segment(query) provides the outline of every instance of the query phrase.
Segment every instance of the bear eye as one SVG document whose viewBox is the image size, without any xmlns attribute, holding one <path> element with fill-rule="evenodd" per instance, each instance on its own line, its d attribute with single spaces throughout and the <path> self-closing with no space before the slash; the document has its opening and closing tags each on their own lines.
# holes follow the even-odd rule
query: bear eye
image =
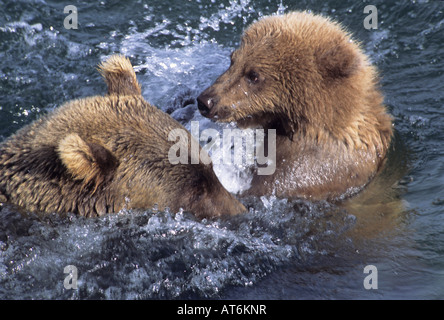
<svg viewBox="0 0 444 320">
<path fill-rule="evenodd" d="M 246 75 L 247 80 L 252 84 L 257 84 L 259 81 L 259 74 L 253 70 L 250 70 Z"/>
</svg>

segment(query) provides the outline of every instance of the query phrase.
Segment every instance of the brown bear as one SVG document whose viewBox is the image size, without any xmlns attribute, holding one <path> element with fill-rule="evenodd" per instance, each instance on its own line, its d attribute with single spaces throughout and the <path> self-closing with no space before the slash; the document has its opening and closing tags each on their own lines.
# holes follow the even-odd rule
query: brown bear
<svg viewBox="0 0 444 320">
<path fill-rule="evenodd" d="M 247 209 L 223 188 L 213 171 L 212 165 L 200 162 L 196 164 L 173 164 L 169 159 L 169 151 L 176 141 L 170 141 L 168 133 L 177 128 L 190 142 L 192 137 L 178 122 L 144 100 L 132 66 L 128 59 L 115 55 L 98 67 L 108 86 L 108 95 L 90 97 L 69 102 L 47 115 L 23 128 L 0 144 L 0 199 L 33 212 L 60 213 L 70 212 L 90 217 L 118 211 L 124 208 L 152 208 L 156 206 L 161 210 L 167 207 L 176 212 L 181 208 L 200 217 L 211 217 L 226 214 L 239 214 Z"/>
<path fill-rule="evenodd" d="M 275 173 L 268 175 L 254 175 L 250 188 L 245 195 L 262 195 L 273 194 L 280 197 L 299 197 L 311 199 L 338 199 L 355 193 L 370 181 L 382 164 L 392 137 L 392 119 L 386 111 L 378 85 L 378 75 L 359 45 L 342 26 L 325 17 L 305 12 L 294 12 L 279 16 L 264 17 L 245 30 L 239 48 L 232 53 L 230 68 L 198 97 L 198 108 L 203 116 L 222 122 L 236 122 L 240 128 L 262 127 L 266 133 L 275 128 L 276 138 Z"/>
</svg>

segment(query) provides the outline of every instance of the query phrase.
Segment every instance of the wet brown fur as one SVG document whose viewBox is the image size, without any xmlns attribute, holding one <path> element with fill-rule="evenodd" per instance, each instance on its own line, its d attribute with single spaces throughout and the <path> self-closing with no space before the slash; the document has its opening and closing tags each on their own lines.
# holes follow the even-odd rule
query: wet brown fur
<svg viewBox="0 0 444 320">
<path fill-rule="evenodd" d="M 95 216 L 118 211 L 124 208 L 151 208 L 156 205 L 161 211 L 167 207 L 176 212 L 181 208 L 192 212 L 199 217 L 210 217 L 225 214 L 236 214 L 245 211 L 245 207 L 223 188 L 214 173 L 211 164 L 171 164 L 168 158 L 168 151 L 175 141 L 168 141 L 168 133 L 174 129 L 182 129 L 190 140 L 191 136 L 177 121 L 145 101 L 130 62 L 122 56 L 112 56 L 99 67 L 109 89 L 108 96 L 97 96 L 71 101 L 52 112 L 20 130 L 0 144 L 0 200 L 22 207 L 28 211 L 65 213 L 70 212 L 86 216 Z"/>
<path fill-rule="evenodd" d="M 276 172 L 272 175 L 254 176 L 251 187 L 245 194 L 254 195 L 273 194 L 286 197 L 301 197 L 313 199 L 333 199 L 356 192 L 371 180 L 383 162 L 392 137 L 392 118 L 387 114 L 379 88 L 377 71 L 370 63 L 358 44 L 339 24 L 321 16 L 305 12 L 295 12 L 280 16 L 265 17 L 250 26 L 243 34 L 239 48 L 233 52 L 230 68 L 197 98 L 203 115 L 221 122 L 235 122 L 241 127 L 258 127 L 277 130 L 276 153 Z"/>
</svg>

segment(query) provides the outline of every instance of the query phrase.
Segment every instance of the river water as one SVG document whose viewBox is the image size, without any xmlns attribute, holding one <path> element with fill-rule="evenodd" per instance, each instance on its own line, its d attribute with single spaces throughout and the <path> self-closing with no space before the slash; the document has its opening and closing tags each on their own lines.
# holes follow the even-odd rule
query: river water
<svg viewBox="0 0 444 320">
<path fill-rule="evenodd" d="M 245 27 L 262 16 L 298 10 L 309 10 L 327 15 L 343 23 L 355 36 L 380 71 L 385 101 L 395 120 L 396 135 L 385 170 L 367 189 L 352 200 L 337 204 L 265 197 L 244 200 L 252 208 L 249 213 L 235 218 L 199 221 L 186 212 L 125 211 L 95 219 L 87 219 L 69 215 L 63 218 L 52 215 L 45 217 L 21 213 L 6 205 L 0 208 L 0 299 L 386 299 L 444 299 L 444 129 L 442 120 L 444 104 L 444 3 L 439 1 L 371 1 L 378 11 L 377 29 L 364 29 L 366 2 L 348 1 L 257 1 L 241 0 L 219 1 L 77 1 L 78 29 L 64 29 L 64 7 L 72 3 L 37 0 L 33 1 L 0 1 L 0 141 L 43 114 L 71 99 L 105 93 L 106 88 L 95 66 L 113 53 L 122 53 L 130 58 L 135 68 L 145 99 L 171 115 L 189 128 L 191 121 L 199 121 L 200 129 L 213 128 L 223 130 L 226 126 L 212 123 L 198 114 L 195 97 L 229 67 L 229 54 L 236 46 Z M 242 167 L 215 164 L 215 171 L 228 190 L 235 192 L 247 187 L 249 182 Z M 64 280 L 69 276 L 63 269 L 70 265 L 77 269 L 77 289 L 64 288 Z M 365 266 L 373 266 L 370 272 L 364 273 Z"/>
</svg>

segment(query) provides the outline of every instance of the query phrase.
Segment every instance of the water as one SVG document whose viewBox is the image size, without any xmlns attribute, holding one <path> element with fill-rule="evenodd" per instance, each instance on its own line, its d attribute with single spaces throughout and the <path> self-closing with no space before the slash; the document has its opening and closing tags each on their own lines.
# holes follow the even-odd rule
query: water
<svg viewBox="0 0 444 320">
<path fill-rule="evenodd" d="M 251 208 L 248 214 L 236 218 L 199 221 L 183 212 L 127 211 L 95 219 L 76 217 L 39 216 L 20 212 L 6 205 L 0 208 L 0 299 L 196 299 L 444 299 L 444 293 L 444 177 L 444 133 L 441 119 L 444 105 L 444 3 L 436 1 L 424 2 L 371 2 L 378 8 L 378 30 L 366 30 L 363 26 L 365 4 L 352 1 L 250 1 L 246 0 L 202 1 L 126 1 L 77 2 L 79 29 L 66 30 L 63 26 L 65 3 L 50 1 L 0 1 L 0 140 L 48 111 L 71 99 L 105 93 L 105 86 L 94 66 L 115 52 L 127 55 L 134 65 L 146 99 L 189 127 L 191 121 L 199 121 L 200 128 L 224 128 L 199 116 L 194 98 L 228 67 L 230 53 L 238 44 L 243 29 L 260 16 L 305 9 L 328 15 L 340 21 L 355 34 L 381 72 L 383 89 L 389 110 L 395 116 L 396 136 L 386 169 L 360 196 L 343 204 L 316 203 L 267 197 L 244 200 Z M 216 165 L 215 171 L 228 190 L 235 192 L 249 184 L 242 167 Z M 64 289 L 64 267 L 72 264 L 78 268 L 78 290 Z M 366 265 L 375 265 L 378 273 L 378 289 L 364 289 L 365 269 Z"/>
</svg>

